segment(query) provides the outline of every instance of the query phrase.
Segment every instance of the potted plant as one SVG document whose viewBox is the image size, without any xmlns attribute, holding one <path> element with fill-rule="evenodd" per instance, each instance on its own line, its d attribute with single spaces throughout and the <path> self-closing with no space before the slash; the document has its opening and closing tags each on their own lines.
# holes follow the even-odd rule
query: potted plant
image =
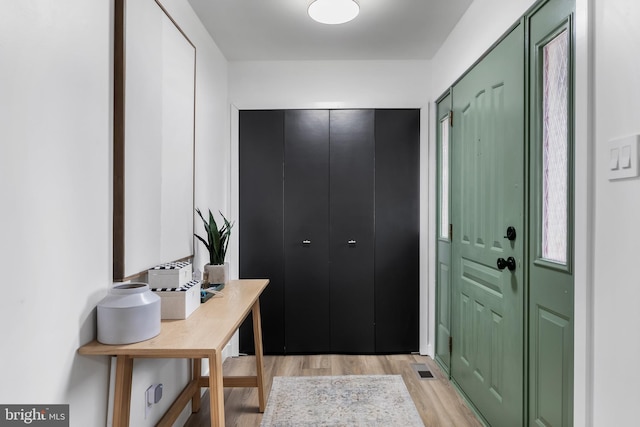
<svg viewBox="0 0 640 427">
<path fill-rule="evenodd" d="M 225 260 L 226 253 L 233 224 L 228 221 L 220 211 L 224 223 L 219 229 L 211 211 L 209 210 L 208 222 L 200 210 L 196 207 L 196 211 L 203 222 L 207 237 L 206 240 L 200 236 L 194 233 L 194 236 L 200 240 L 205 246 L 209 253 L 209 263 L 204 266 L 203 283 L 203 287 L 215 286 L 221 289 L 227 282 L 229 274 L 228 272 L 229 268 Z"/>
</svg>

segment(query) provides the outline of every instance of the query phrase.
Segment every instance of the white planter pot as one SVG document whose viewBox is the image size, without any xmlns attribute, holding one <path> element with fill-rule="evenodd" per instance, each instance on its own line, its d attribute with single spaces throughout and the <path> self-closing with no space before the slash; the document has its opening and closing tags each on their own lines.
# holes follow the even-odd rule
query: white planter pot
<svg viewBox="0 0 640 427">
<path fill-rule="evenodd" d="M 97 305 L 97 325 L 98 333 L 97 340 L 104 344 L 127 344 L 147 340 L 159 334 L 161 327 L 161 302 L 160 297 L 154 294 L 146 283 L 131 283 L 116 286 L 110 289 L 108 295 Z"/>
<path fill-rule="evenodd" d="M 203 277 L 203 285 L 218 285 L 222 284 L 227 285 L 229 278 L 229 264 L 230 263 L 226 262 L 222 265 L 218 265 L 206 264 L 204 267 L 205 277 Z"/>
</svg>

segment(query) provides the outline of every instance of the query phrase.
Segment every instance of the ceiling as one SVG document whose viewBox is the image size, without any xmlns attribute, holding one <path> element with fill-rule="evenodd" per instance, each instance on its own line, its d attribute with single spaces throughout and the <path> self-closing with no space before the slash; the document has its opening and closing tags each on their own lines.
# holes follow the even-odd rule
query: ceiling
<svg viewBox="0 0 640 427">
<path fill-rule="evenodd" d="M 307 14 L 307 9 L 312 0 L 188 0 L 228 61 L 260 60 L 420 60 L 431 59 L 473 0 L 358 0 L 361 14 L 349 23 L 337 25 L 326 25 L 315 22 Z"/>
</svg>

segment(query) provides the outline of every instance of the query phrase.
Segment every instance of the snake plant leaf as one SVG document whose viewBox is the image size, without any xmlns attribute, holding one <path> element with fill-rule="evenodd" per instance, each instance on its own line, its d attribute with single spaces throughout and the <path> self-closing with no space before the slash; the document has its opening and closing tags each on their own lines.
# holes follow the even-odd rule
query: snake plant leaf
<svg viewBox="0 0 640 427">
<path fill-rule="evenodd" d="M 203 222 L 203 225 L 207 234 L 207 240 L 195 234 L 194 234 L 205 246 L 209 252 L 209 263 L 215 265 L 224 264 L 224 261 L 229 243 L 231 230 L 233 224 L 228 221 L 221 212 L 219 212 L 223 219 L 224 223 L 219 229 L 211 210 L 209 209 L 208 222 L 200 210 L 196 208 L 196 211 Z"/>
<path fill-rule="evenodd" d="M 208 224 L 200 210 L 197 208 L 196 207 L 196 211 L 202 220 L 203 222 L 204 228 L 208 238 L 209 238 L 209 224 Z M 195 235 L 198 237 L 200 236 Z"/>
<path fill-rule="evenodd" d="M 197 207 L 195 210 L 197 210 L 196 211 L 202 220 L 204 224 L 205 231 L 207 232 L 207 237 L 208 235 L 208 225 L 201 212 Z M 194 233 L 194 236 L 200 240 L 205 246 L 209 251 L 209 244 L 203 238 L 198 235 Z"/>
<path fill-rule="evenodd" d="M 220 264 L 220 229 L 219 231 L 216 221 L 210 209 L 209 211 L 210 240 L 213 250 L 213 254 L 210 254 L 211 262 L 214 264 Z"/>
<path fill-rule="evenodd" d="M 205 246 L 207 249 L 208 251 L 209 249 L 209 245 L 203 238 L 196 234 L 193 235 L 200 240 Z"/>
</svg>

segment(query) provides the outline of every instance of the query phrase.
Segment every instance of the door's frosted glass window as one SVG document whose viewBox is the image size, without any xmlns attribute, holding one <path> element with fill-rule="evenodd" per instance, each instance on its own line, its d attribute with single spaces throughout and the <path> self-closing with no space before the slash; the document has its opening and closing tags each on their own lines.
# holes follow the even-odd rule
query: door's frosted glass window
<svg viewBox="0 0 640 427">
<path fill-rule="evenodd" d="M 449 118 L 448 116 L 440 122 L 440 144 L 441 148 L 440 165 L 440 237 L 447 239 L 449 238 L 449 162 Z"/>
<path fill-rule="evenodd" d="M 559 263 L 567 263 L 567 243 L 568 163 L 568 81 L 569 33 L 565 30 L 543 47 L 542 82 L 542 133 L 543 141 L 542 210 L 542 258 Z"/>
</svg>

